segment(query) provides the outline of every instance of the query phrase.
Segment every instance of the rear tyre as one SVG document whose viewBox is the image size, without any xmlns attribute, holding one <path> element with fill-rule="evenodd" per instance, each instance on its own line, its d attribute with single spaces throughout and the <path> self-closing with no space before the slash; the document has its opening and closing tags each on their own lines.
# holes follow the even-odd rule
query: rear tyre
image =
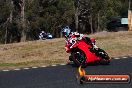
<svg viewBox="0 0 132 88">
<path fill-rule="evenodd" d="M 100 62 L 100 64 L 105 65 L 109 65 L 110 64 L 110 60 L 101 59 Z"/>
<path fill-rule="evenodd" d="M 99 55 L 102 59 L 100 61 L 101 64 L 106 65 L 110 64 L 110 58 L 106 52 L 102 49 L 99 48 L 98 53 L 98 57 Z"/>
<path fill-rule="evenodd" d="M 76 50 L 78 51 L 74 51 L 72 54 L 71 52 L 72 60 L 77 67 L 82 66 L 82 67 L 86 67 L 86 57 L 83 51 L 79 50 Z"/>
</svg>

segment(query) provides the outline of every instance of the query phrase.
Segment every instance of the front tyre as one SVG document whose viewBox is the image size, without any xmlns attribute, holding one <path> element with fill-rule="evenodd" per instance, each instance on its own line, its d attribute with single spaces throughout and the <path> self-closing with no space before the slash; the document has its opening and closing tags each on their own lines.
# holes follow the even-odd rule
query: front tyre
<svg viewBox="0 0 132 88">
<path fill-rule="evenodd" d="M 77 67 L 82 66 L 82 67 L 86 67 L 86 57 L 83 51 L 79 50 L 76 50 L 78 51 L 74 51 L 72 54 L 71 52 L 72 60 Z"/>
</svg>

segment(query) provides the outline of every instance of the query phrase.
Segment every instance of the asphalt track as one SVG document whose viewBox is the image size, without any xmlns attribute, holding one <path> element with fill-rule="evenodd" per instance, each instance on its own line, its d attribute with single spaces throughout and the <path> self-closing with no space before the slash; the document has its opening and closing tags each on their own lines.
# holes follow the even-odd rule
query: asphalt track
<svg viewBox="0 0 132 88">
<path fill-rule="evenodd" d="M 28 69 L 24 69 L 17 71 L 18 70 L 4 71 L 0 71 L 0 88 L 132 88 L 132 82 L 124 84 L 116 83 L 112 84 L 101 84 L 95 83 L 97 84 L 92 83 L 86 84 L 81 85 L 77 83 L 76 78 L 76 76 L 77 68 L 73 67 L 70 65 L 57 65 L 59 66 L 54 66 L 44 67 Z M 129 74 L 132 80 L 132 57 L 128 57 L 126 58 L 117 58 L 113 60 L 112 61 L 110 65 L 103 65 L 89 66 L 85 69 L 88 75 L 89 74 Z"/>
</svg>

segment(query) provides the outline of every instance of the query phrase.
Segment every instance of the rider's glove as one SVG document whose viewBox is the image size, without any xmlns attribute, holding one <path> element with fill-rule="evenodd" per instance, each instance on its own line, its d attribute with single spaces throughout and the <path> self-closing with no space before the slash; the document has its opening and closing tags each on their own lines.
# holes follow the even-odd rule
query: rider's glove
<svg viewBox="0 0 132 88">
<path fill-rule="evenodd" d="M 98 50 L 98 47 L 95 45 L 93 45 L 93 48 L 97 50 Z"/>
</svg>

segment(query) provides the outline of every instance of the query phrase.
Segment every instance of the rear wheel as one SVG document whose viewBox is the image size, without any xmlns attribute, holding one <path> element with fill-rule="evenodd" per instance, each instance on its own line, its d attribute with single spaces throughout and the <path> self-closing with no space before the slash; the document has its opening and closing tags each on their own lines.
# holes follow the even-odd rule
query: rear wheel
<svg viewBox="0 0 132 88">
<path fill-rule="evenodd" d="M 110 64 L 110 58 L 106 52 L 102 49 L 99 48 L 98 51 L 97 56 L 99 56 L 103 59 L 100 60 L 100 63 L 105 65 Z"/>
<path fill-rule="evenodd" d="M 75 65 L 79 67 L 81 64 L 82 67 L 86 67 L 86 57 L 83 51 L 79 50 L 76 51 L 75 50 L 72 54 L 71 52 L 72 60 L 75 64 Z"/>
</svg>

